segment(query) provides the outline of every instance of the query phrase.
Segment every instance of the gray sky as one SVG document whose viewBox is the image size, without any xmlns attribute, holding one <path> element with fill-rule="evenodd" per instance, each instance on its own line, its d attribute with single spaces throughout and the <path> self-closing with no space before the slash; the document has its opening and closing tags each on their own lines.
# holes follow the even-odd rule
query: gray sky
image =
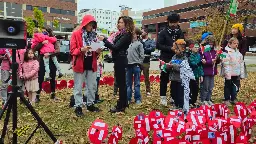
<svg viewBox="0 0 256 144">
<path fill-rule="evenodd" d="M 156 9 L 164 7 L 164 0 L 78 0 L 78 11 L 80 11 L 82 9 L 93 9 L 93 8 L 110 10 L 119 11 L 120 11 L 119 5 L 127 5 L 127 6 L 132 8 L 132 10 L 136 10 L 153 9 L 151 10 Z"/>
</svg>

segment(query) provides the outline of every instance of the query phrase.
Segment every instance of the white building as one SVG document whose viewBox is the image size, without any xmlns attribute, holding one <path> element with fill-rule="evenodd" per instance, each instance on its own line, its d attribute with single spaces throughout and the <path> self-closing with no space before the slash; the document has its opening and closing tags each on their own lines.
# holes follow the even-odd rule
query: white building
<svg viewBox="0 0 256 144">
<path fill-rule="evenodd" d="M 98 9 L 82 9 L 78 14 L 78 23 L 81 23 L 83 16 L 89 14 L 94 16 L 97 22 L 97 27 L 101 29 L 105 29 L 109 31 L 112 31 L 117 30 L 117 22 L 120 15 L 120 12 L 108 10 Z"/>
<path fill-rule="evenodd" d="M 144 12 L 150 11 L 152 9 L 144 9 L 146 10 L 134 11 L 129 10 L 128 12 L 128 16 L 132 17 L 134 21 L 136 27 L 141 28 L 142 27 L 143 13 Z"/>
<path fill-rule="evenodd" d="M 194 1 L 192 0 L 164 0 L 164 7 L 174 6 L 175 5 L 188 2 L 190 1 Z"/>
</svg>

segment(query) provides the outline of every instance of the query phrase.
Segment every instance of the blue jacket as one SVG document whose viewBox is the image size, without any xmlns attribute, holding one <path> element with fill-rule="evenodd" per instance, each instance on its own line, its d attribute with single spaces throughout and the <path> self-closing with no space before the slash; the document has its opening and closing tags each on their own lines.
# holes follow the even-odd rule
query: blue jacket
<svg viewBox="0 0 256 144">
<path fill-rule="evenodd" d="M 141 41 L 143 45 L 144 49 L 144 53 L 145 57 L 143 63 L 149 63 L 150 61 L 151 52 L 154 52 L 156 47 L 156 45 L 155 41 L 151 39 L 148 39 L 144 42 L 142 39 Z"/>
</svg>

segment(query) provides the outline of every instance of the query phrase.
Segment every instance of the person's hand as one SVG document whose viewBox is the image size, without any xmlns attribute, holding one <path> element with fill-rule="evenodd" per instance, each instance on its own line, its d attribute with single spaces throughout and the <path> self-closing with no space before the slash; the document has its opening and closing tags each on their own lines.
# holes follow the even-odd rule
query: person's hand
<svg viewBox="0 0 256 144">
<path fill-rule="evenodd" d="M 212 62 L 215 63 L 216 63 L 216 59 L 212 59 Z"/>
<path fill-rule="evenodd" d="M 96 53 L 100 54 L 102 50 L 100 49 L 102 48 L 98 48 L 96 51 Z"/>
<path fill-rule="evenodd" d="M 106 37 L 102 36 L 98 36 L 98 38 L 100 41 L 104 41 L 102 40 Z"/>
<path fill-rule="evenodd" d="M 199 79 L 200 83 L 204 82 L 203 81 L 203 77 L 202 75 Z"/>
<path fill-rule="evenodd" d="M 81 52 L 87 52 L 92 48 L 90 46 L 86 46 L 81 48 Z"/>
<path fill-rule="evenodd" d="M 201 60 L 203 64 L 206 64 L 206 60 L 204 59 Z"/>
<path fill-rule="evenodd" d="M 49 53 L 45 53 L 44 56 L 46 58 L 47 58 L 51 55 Z"/>
<path fill-rule="evenodd" d="M 48 40 L 45 40 L 41 43 L 44 44 L 48 44 Z"/>
</svg>

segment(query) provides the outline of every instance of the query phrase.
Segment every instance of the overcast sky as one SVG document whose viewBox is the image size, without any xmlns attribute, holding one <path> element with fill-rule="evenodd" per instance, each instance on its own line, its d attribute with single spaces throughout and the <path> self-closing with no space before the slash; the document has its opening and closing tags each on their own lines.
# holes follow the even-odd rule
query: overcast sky
<svg viewBox="0 0 256 144">
<path fill-rule="evenodd" d="M 82 9 L 93 9 L 93 8 L 109 10 L 118 11 L 120 11 L 119 5 L 127 5 L 127 6 L 132 8 L 132 10 L 137 10 L 152 9 L 158 9 L 164 7 L 164 0 L 78 0 L 78 11 L 80 11 Z"/>
</svg>

